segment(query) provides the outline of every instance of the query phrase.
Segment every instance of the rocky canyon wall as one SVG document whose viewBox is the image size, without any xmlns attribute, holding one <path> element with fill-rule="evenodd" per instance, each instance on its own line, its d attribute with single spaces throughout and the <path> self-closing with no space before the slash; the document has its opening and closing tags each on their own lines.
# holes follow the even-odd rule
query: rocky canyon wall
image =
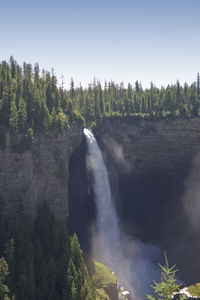
<svg viewBox="0 0 200 300">
<path fill-rule="evenodd" d="M 145 173 L 157 173 L 158 175 L 166 171 L 173 173 L 176 173 L 176 169 L 183 170 L 188 169 L 189 166 L 195 155 L 200 149 L 200 118 L 186 119 L 165 119 L 158 121 L 139 119 L 134 121 L 128 118 L 123 120 L 117 119 L 105 120 L 100 127 L 97 128 L 96 133 L 104 153 L 105 158 L 107 162 L 111 161 L 120 168 L 121 173 L 133 173 L 137 175 Z"/>
<path fill-rule="evenodd" d="M 199 239 L 200 229 L 200 207 L 199 203 L 200 187 L 199 181 L 200 175 L 200 118 L 180 119 L 149 120 L 124 118 L 122 119 L 112 118 L 103 121 L 94 131 L 104 156 L 110 179 L 112 192 L 116 204 L 121 226 L 125 232 L 130 238 L 139 239 L 145 243 L 151 243 L 168 252 L 170 257 L 185 273 L 181 278 L 193 281 L 200 277 L 200 266 L 199 259 L 200 243 Z M 93 196 L 91 173 L 88 177 L 87 154 L 82 125 L 74 123 L 69 129 L 62 132 L 50 130 L 44 133 L 35 135 L 31 145 L 27 146 L 23 135 L 0 127 L 0 194 L 6 203 L 6 211 L 9 217 L 13 218 L 19 205 L 23 204 L 25 214 L 30 214 L 35 217 L 37 209 L 41 202 L 46 199 L 57 217 L 65 219 L 70 215 L 71 230 L 77 232 L 85 250 L 88 249 L 90 232 L 88 228 L 95 223 L 95 208 Z"/>
<path fill-rule="evenodd" d="M 200 274 L 199 252 L 200 248 L 199 236 L 200 232 L 200 183 L 200 118 L 186 119 L 143 120 L 145 119 L 135 120 L 128 119 L 121 120 L 116 118 L 104 121 L 96 130 L 96 135 L 104 156 L 109 173 L 113 197 L 115 198 L 121 226 L 130 238 L 138 239 L 145 243 L 150 243 L 156 245 L 163 251 L 167 251 L 171 262 L 177 263 L 181 270 L 181 279 L 188 282 L 199 280 Z"/>
<path fill-rule="evenodd" d="M 17 207 L 22 204 L 25 215 L 31 214 L 34 219 L 38 207 L 42 201 L 47 200 L 55 215 L 60 218 L 65 219 L 69 214 L 68 186 L 69 170 L 69 161 L 72 154 L 82 141 L 83 135 L 83 129 L 81 124 L 72 123 L 70 128 L 62 131 L 62 132 L 51 130 L 44 133 L 35 134 L 32 143 L 27 147 L 25 138 L 23 134 L 15 132 L 5 128 L 1 128 L 0 166 L 0 194 L 6 204 L 6 211 L 8 216 L 12 219 L 16 212 Z"/>
</svg>

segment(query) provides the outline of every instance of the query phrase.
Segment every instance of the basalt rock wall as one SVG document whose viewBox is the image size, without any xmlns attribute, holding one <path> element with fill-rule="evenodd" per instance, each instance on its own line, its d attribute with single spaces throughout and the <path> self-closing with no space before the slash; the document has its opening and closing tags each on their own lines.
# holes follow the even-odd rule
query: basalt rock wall
<svg viewBox="0 0 200 300">
<path fill-rule="evenodd" d="M 135 120 L 115 118 L 106 120 L 94 131 L 104 156 L 110 178 L 112 193 L 116 204 L 121 226 L 127 235 L 134 239 L 138 239 L 145 243 L 150 243 L 158 246 L 163 251 L 167 251 L 171 261 L 177 264 L 181 270 L 181 277 L 184 281 L 191 282 L 200 279 L 200 263 L 198 266 L 200 246 L 199 238 L 200 230 L 200 181 L 200 118 L 184 119 L 146 120 L 142 119 Z"/>
<path fill-rule="evenodd" d="M 15 215 L 18 206 L 22 206 L 25 215 L 31 215 L 35 218 L 38 206 L 45 200 L 48 202 L 56 217 L 66 219 L 69 214 L 68 186 L 69 170 L 69 161 L 72 154 L 81 143 L 83 136 L 83 126 L 77 123 L 72 123 L 70 128 L 62 131 L 62 132 L 51 130 L 39 134 L 35 134 L 31 143 L 30 138 L 18 132 L 9 130 L 8 128 L 1 128 L 0 166 L 0 194 L 6 205 L 6 213 L 8 217 L 12 219 Z"/>
<path fill-rule="evenodd" d="M 131 173 L 136 175 L 153 172 L 159 175 L 166 171 L 176 175 L 176 169 L 185 171 L 188 170 L 195 155 L 200 149 L 200 118 L 186 119 L 164 119 L 159 121 L 140 119 L 116 119 L 106 120 L 96 129 L 96 134 L 104 154 L 107 163 L 113 163 L 117 166 L 121 173 L 126 174 Z"/>
</svg>

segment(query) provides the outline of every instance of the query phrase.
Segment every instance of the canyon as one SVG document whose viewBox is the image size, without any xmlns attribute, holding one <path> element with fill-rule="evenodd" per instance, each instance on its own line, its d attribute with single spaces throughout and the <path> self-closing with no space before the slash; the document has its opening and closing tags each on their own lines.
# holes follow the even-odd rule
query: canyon
<svg viewBox="0 0 200 300">
<path fill-rule="evenodd" d="M 200 274 L 199 252 L 200 248 L 199 235 L 199 203 L 198 199 L 199 191 L 200 159 L 200 118 L 189 119 L 185 118 L 154 120 L 148 120 L 140 118 L 115 118 L 104 119 L 94 130 L 95 135 L 102 151 L 107 168 L 111 186 L 112 195 L 114 199 L 121 227 L 130 240 L 139 240 L 145 244 L 150 244 L 159 248 L 161 252 L 166 251 L 171 264 L 176 263 L 180 269 L 180 279 L 188 284 L 199 280 Z M 42 201 L 47 200 L 56 217 L 61 218 L 68 222 L 72 232 L 76 231 L 79 237 L 83 249 L 90 253 L 90 246 L 91 228 L 95 226 L 96 218 L 94 195 L 92 188 L 92 176 L 88 162 L 86 142 L 83 135 L 83 126 L 79 123 L 73 123 L 68 130 L 60 132 L 50 130 L 44 133 L 35 134 L 30 147 L 24 148 L 23 143 L 24 136 L 1 126 L 0 169 L 0 193 L 6 204 L 6 212 L 10 219 L 14 218 L 18 205 L 22 204 L 25 214 L 31 214 L 34 219 L 38 207 Z"/>
<path fill-rule="evenodd" d="M 200 163 L 199 159 L 200 133 L 200 122 L 199 118 L 187 119 L 146 120 L 142 119 L 134 120 L 130 118 L 115 118 L 105 120 L 94 131 L 104 157 L 109 176 L 113 198 L 114 198 L 120 222 L 120 226 L 130 241 L 136 240 L 145 245 L 155 246 L 162 253 L 166 251 L 171 264 L 177 264 L 180 270 L 179 275 L 180 280 L 188 284 L 199 280 L 198 254 L 200 249 L 199 237 L 199 187 Z M 70 197 L 70 223 L 72 228 L 79 233 L 82 245 L 87 250 L 90 244 L 90 228 L 94 226 L 96 217 L 95 207 L 93 199 L 92 180 L 88 163 L 85 140 L 72 156 L 70 163 L 70 183 L 69 187 Z M 159 260 L 155 254 L 155 265 Z M 76 189 L 77 185 L 82 187 L 81 190 Z M 76 217 L 81 222 L 76 223 Z"/>
</svg>

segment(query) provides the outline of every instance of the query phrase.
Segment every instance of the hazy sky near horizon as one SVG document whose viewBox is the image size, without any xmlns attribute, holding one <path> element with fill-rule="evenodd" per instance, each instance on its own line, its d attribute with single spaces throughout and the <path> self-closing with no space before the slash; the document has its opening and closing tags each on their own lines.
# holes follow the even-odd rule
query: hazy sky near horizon
<svg viewBox="0 0 200 300">
<path fill-rule="evenodd" d="M 123 81 L 126 85 L 129 81 L 132 85 L 138 79 L 144 87 L 148 87 L 151 81 L 158 86 L 175 83 L 178 78 L 181 83 L 187 82 L 191 83 L 196 79 L 196 75 L 200 70 L 200 0 L 109 0 L 94 1 L 88 0 L 77 1 L 59 0 L 55 1 L 39 0 L 30 1 L 26 0 L 0 0 L 0 9 L 1 13 L 0 24 L 0 60 L 8 60 L 11 54 L 21 64 L 25 61 L 33 64 L 38 61 L 41 69 L 54 70 L 59 80 L 62 74 L 67 85 L 70 81 L 70 77 L 74 78 L 75 83 L 81 82 L 84 87 L 95 78 L 102 80 L 113 80 L 118 83 Z"/>
</svg>

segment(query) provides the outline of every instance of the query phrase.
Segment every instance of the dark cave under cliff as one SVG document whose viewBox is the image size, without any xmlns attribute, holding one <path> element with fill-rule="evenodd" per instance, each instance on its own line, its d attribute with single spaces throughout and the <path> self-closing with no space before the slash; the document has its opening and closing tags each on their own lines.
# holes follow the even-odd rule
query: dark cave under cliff
<svg viewBox="0 0 200 300">
<path fill-rule="evenodd" d="M 115 161 L 110 161 L 107 166 L 111 184 L 112 193 L 115 201 L 120 224 L 126 234 L 132 238 L 141 240 L 144 243 L 151 243 L 159 248 L 161 253 L 166 251 L 171 264 L 176 264 L 180 269 L 179 278 L 188 284 L 199 280 L 200 276 L 200 264 L 198 259 L 200 248 L 200 243 L 197 238 L 197 235 L 192 233 L 187 229 L 189 225 L 184 213 L 182 199 L 185 187 L 184 184 L 190 170 L 190 163 L 185 169 L 174 163 L 174 172 L 169 171 L 165 168 L 160 168 L 159 172 L 153 169 L 149 172 L 137 174 L 130 172 L 126 174 L 121 173 L 117 165 L 110 167 Z M 70 160 L 69 187 L 69 207 L 70 211 L 69 224 L 71 232 L 75 232 L 78 234 L 82 248 L 88 253 L 90 252 L 91 239 L 91 226 L 95 224 L 96 215 L 94 198 L 92 188 L 92 177 L 87 169 L 86 162 L 87 148 L 84 140 L 80 147 L 75 151 Z"/>
</svg>

